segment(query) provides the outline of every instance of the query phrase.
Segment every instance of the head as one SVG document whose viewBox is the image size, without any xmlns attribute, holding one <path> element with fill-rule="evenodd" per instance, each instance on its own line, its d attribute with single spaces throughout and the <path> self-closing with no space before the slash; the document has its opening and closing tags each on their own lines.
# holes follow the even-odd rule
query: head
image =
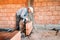
<svg viewBox="0 0 60 40">
<path fill-rule="evenodd" d="M 33 8 L 32 7 L 28 7 L 28 13 L 33 13 Z"/>
</svg>

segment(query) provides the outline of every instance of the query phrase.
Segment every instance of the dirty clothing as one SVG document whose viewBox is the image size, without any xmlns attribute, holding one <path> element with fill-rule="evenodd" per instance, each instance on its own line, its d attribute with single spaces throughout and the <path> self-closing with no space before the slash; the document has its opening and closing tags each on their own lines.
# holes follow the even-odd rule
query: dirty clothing
<svg viewBox="0 0 60 40">
<path fill-rule="evenodd" d="M 17 13 L 17 17 L 19 15 L 20 16 L 24 19 L 22 20 L 25 20 L 28 14 L 27 8 L 22 8 L 18 10 Z"/>
<path fill-rule="evenodd" d="M 16 24 L 17 30 L 20 30 L 19 24 L 22 19 L 24 23 L 24 27 L 26 27 L 26 18 L 28 18 L 30 22 L 31 20 L 32 22 L 33 17 L 32 19 L 32 13 L 28 13 L 27 8 L 22 8 L 18 10 L 16 14 Z"/>
<path fill-rule="evenodd" d="M 28 13 L 28 16 L 27 16 L 29 20 L 29 21 L 33 21 L 33 13 Z"/>
<path fill-rule="evenodd" d="M 26 16 L 28 15 L 27 8 L 22 8 L 17 11 L 17 13 L 16 13 L 16 27 L 18 27 L 15 29 L 20 30 L 19 24 L 21 20 L 26 21 Z M 26 24 L 24 24 L 24 27 Z M 24 22 L 24 23 L 26 23 Z"/>
</svg>

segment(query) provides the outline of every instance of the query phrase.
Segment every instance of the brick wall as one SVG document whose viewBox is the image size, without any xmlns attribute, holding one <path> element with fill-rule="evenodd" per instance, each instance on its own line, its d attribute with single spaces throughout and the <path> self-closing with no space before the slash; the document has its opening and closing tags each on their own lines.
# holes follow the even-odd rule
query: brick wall
<svg viewBox="0 0 60 40">
<path fill-rule="evenodd" d="M 60 24 L 60 0 L 34 0 L 33 4 L 34 10 L 34 15 L 35 23 L 40 24 Z"/>
<path fill-rule="evenodd" d="M 58 0 L 34 0 L 33 4 L 34 10 L 34 17 L 35 21 L 34 19 L 35 23 L 39 24 L 60 24 L 60 1 Z M 16 12 L 19 8 L 24 7 L 28 5 L 27 2 L 27 0 L 0 0 L 0 27 L 3 27 L 1 28 L 6 27 L 8 28 L 9 26 L 10 28 L 15 27 L 16 21 L 15 16 L 16 18 L 15 14 L 16 16 Z M 43 26 L 45 25 L 41 25 Z M 60 26 L 60 25 L 57 25 L 59 26 Z M 49 26 L 50 26 L 51 25 L 49 25 Z"/>
<path fill-rule="evenodd" d="M 28 6 L 27 5 L 27 0 L 0 0 L 0 27 L 3 27 L 1 28 L 5 27 L 10 28 L 8 27 L 12 28 L 16 26 L 15 23 L 16 25 L 16 19 L 14 18 L 16 18 L 15 14 L 16 16 L 16 11 L 22 7 Z"/>
</svg>

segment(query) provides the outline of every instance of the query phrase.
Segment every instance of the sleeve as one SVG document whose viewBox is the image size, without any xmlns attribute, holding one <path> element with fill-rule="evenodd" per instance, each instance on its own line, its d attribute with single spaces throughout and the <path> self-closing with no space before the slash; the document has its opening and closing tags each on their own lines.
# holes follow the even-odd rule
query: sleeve
<svg viewBox="0 0 60 40">
<path fill-rule="evenodd" d="M 22 13 L 21 16 L 23 19 L 24 21 L 26 18 L 28 13 L 26 8 L 25 8 Z M 26 16 L 23 15 L 27 14 L 26 15 Z"/>
<path fill-rule="evenodd" d="M 17 15 L 21 15 L 21 12 L 22 8 L 20 9 L 16 12 Z"/>
</svg>

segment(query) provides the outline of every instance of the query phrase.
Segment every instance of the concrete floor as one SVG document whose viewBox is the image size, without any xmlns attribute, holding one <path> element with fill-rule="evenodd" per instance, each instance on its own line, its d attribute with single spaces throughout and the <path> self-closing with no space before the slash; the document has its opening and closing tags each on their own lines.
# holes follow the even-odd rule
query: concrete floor
<svg viewBox="0 0 60 40">
<path fill-rule="evenodd" d="M 32 34 L 30 36 L 26 37 L 22 37 L 22 40 L 60 40 L 60 31 L 56 37 L 56 34 L 55 36 L 56 32 L 52 30 L 37 30 L 39 29 L 36 30 L 34 29 Z"/>
</svg>

